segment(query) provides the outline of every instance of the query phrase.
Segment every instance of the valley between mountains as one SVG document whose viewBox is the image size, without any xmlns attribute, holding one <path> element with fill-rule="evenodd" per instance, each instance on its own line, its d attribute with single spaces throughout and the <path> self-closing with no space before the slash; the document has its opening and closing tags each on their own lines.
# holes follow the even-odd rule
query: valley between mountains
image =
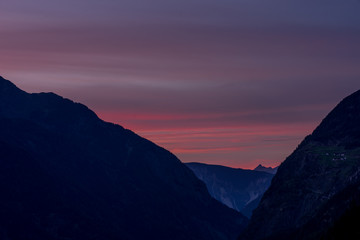
<svg viewBox="0 0 360 240">
<path fill-rule="evenodd" d="M 360 211 L 360 91 L 355 92 L 340 102 L 311 134 L 304 139 L 289 157 L 276 169 L 260 166 L 253 170 L 235 169 L 222 166 L 196 163 L 183 163 L 172 153 L 127 129 L 99 119 L 96 114 L 85 106 L 52 93 L 27 93 L 0 76 L 0 239 L 15 240 L 136 239 L 212 240 L 329 239 L 360 239 L 359 217 Z"/>
</svg>

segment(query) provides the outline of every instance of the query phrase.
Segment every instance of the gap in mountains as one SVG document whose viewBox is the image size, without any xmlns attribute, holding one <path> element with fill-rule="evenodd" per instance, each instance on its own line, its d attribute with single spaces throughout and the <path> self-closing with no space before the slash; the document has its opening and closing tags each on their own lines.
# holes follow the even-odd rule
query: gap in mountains
<svg viewBox="0 0 360 240">
<path fill-rule="evenodd" d="M 260 165 L 253 170 L 237 169 L 218 165 L 214 165 L 199 163 L 186 163 L 187 166 L 194 172 L 196 176 L 206 184 L 208 190 L 212 197 L 223 203 L 229 207 L 234 209 L 240 212 L 249 218 L 251 217 L 253 211 L 257 206 L 263 194 L 269 186 L 274 175 L 268 172 L 276 172 L 276 168 L 267 168 Z"/>
</svg>

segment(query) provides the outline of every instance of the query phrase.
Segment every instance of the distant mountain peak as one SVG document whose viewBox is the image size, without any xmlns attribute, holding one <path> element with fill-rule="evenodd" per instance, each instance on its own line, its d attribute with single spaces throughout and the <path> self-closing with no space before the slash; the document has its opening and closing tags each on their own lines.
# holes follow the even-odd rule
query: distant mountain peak
<svg viewBox="0 0 360 240">
<path fill-rule="evenodd" d="M 259 169 L 266 168 L 268 167 L 266 167 L 261 164 L 260 164 L 253 170 Z M 270 166 L 269 168 L 271 168 Z"/>
<path fill-rule="evenodd" d="M 255 169 L 254 167 L 254 171 L 259 171 L 266 172 L 272 174 L 276 174 L 278 167 L 273 168 L 271 167 L 266 167 L 261 164 L 259 164 Z"/>
</svg>

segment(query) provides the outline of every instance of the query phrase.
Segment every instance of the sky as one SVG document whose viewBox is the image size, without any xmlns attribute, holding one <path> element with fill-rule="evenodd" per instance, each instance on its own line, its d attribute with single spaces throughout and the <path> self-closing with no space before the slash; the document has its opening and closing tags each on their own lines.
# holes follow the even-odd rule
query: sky
<svg viewBox="0 0 360 240">
<path fill-rule="evenodd" d="M 352 0 L 151 0 L 0 0 L 0 74 L 27 92 L 53 92 L 89 106 L 102 119 L 119 124 L 171 151 L 183 162 L 201 162 L 243 168 L 253 168 L 260 164 L 267 166 L 277 166 L 291 153 L 306 135 L 310 134 L 332 108 L 342 99 L 360 88 L 360 0 Z"/>
</svg>

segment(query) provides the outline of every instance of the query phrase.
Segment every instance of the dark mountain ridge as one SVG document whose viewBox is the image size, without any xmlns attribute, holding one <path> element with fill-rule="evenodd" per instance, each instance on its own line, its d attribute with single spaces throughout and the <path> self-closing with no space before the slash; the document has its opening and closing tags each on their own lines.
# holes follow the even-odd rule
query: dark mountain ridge
<svg viewBox="0 0 360 240">
<path fill-rule="evenodd" d="M 209 192 L 214 198 L 228 206 L 240 212 L 249 218 L 259 202 L 263 194 L 270 185 L 273 175 L 265 172 L 250 170 L 232 168 L 218 165 L 214 165 L 199 163 L 186 163 L 187 166 L 194 172 L 197 177 L 205 183 Z"/>
<path fill-rule="evenodd" d="M 56 240 L 89 239 L 233 239 L 246 224 L 246 218 L 210 197 L 205 185 L 184 165 L 171 153 L 147 140 L 120 126 L 102 121 L 96 114 L 83 105 L 50 93 L 29 94 L 19 89 L 12 83 L 0 77 L 0 190 L 2 194 L 0 201 L 0 238 L 13 240 L 52 239 Z"/>
<path fill-rule="evenodd" d="M 311 135 L 307 136 L 298 147 L 280 166 L 269 188 L 265 193 L 258 207 L 254 212 L 249 225 L 239 239 L 321 239 L 334 239 L 329 233 L 333 227 L 336 231 L 336 224 L 341 225 L 338 221 L 347 209 L 357 209 L 360 204 L 359 198 L 357 197 L 360 187 L 360 91 L 357 91 L 344 99 L 331 111 Z M 349 232 L 358 233 L 357 228 L 351 228 Z"/>
</svg>

